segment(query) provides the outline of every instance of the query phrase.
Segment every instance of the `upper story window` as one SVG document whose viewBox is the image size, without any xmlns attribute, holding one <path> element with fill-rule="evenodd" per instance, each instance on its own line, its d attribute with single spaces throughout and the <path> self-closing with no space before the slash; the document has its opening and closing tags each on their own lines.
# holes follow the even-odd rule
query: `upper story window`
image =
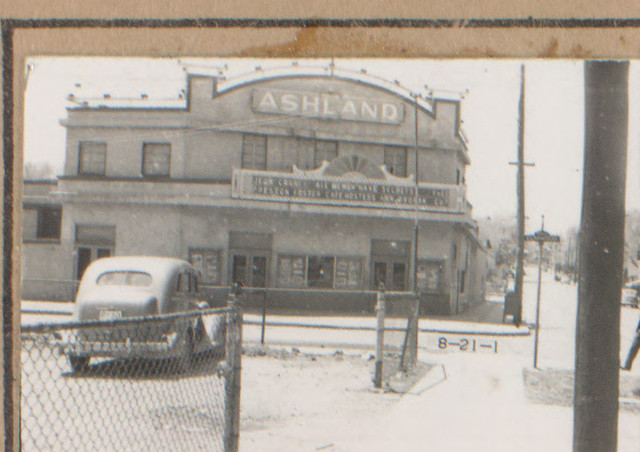
<svg viewBox="0 0 640 452">
<path fill-rule="evenodd" d="M 334 141 L 316 141 L 315 146 L 314 165 L 316 169 L 321 166 L 323 161 L 327 161 L 330 162 L 335 159 L 338 155 L 338 143 Z"/>
<path fill-rule="evenodd" d="M 53 241 L 60 240 L 61 228 L 62 208 L 59 206 L 25 206 L 23 213 L 23 240 L 34 240 Z"/>
<path fill-rule="evenodd" d="M 258 135 L 243 135 L 242 160 L 241 167 L 245 169 L 266 170 L 267 142 L 267 137 Z"/>
<path fill-rule="evenodd" d="M 170 173 L 171 145 L 170 143 L 144 143 L 143 146 L 142 171 L 143 176 L 150 177 L 169 177 Z"/>
<path fill-rule="evenodd" d="M 103 142 L 98 142 L 80 141 L 79 146 L 78 174 L 83 175 L 104 176 L 106 172 L 106 151 L 107 145 Z"/>
<path fill-rule="evenodd" d="M 384 149 L 384 163 L 389 173 L 399 177 L 406 177 L 407 173 L 407 149 L 403 147 L 385 146 Z"/>
</svg>

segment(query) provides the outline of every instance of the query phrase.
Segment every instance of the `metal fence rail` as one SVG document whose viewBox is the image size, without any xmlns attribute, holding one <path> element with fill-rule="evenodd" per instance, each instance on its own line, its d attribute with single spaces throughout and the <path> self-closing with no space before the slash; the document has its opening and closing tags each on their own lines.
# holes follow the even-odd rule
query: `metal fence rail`
<svg viewBox="0 0 640 452">
<path fill-rule="evenodd" d="M 185 314 L 84 323 L 72 323 L 28 326 L 21 329 L 21 449 L 26 451 L 39 450 L 53 451 L 84 450 L 109 451 L 150 450 L 182 450 L 237 451 L 237 419 L 239 415 L 239 384 L 240 358 L 242 315 L 235 302 L 229 308 L 201 311 Z"/>
</svg>

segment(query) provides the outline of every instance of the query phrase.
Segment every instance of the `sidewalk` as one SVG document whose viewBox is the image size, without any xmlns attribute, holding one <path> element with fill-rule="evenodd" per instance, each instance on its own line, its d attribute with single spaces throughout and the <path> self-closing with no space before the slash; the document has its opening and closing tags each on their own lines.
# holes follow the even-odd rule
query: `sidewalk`
<svg viewBox="0 0 640 452">
<path fill-rule="evenodd" d="M 455 355 L 442 358 L 442 367 L 438 366 L 423 379 L 429 380 L 428 385 L 420 381 L 414 389 L 425 388 L 420 392 L 407 393 L 389 413 L 363 423 L 358 431 L 339 432 L 332 451 L 373 452 L 395 450 L 417 451 L 422 450 L 463 452 L 472 451 L 564 452 L 572 449 L 573 421 L 572 407 L 537 404 L 526 398 L 522 374 L 525 367 L 521 361 L 510 357 L 465 356 Z M 621 410 L 619 420 L 619 434 L 618 451 L 637 451 L 640 443 L 640 415 Z"/>
</svg>

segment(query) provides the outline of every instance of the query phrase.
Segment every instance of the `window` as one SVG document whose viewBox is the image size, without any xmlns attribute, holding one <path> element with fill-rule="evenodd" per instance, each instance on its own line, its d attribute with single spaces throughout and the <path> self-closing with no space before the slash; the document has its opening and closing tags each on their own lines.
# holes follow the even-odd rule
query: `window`
<svg viewBox="0 0 640 452">
<path fill-rule="evenodd" d="M 278 287 L 295 288 L 299 288 L 306 287 L 306 256 L 279 256 L 278 269 Z"/>
<path fill-rule="evenodd" d="M 306 170 L 310 170 L 314 168 L 314 144 L 313 140 L 307 139 L 296 139 L 297 147 L 297 155 L 296 164 L 299 169 Z"/>
<path fill-rule="evenodd" d="M 358 289 L 361 285 L 362 263 L 361 259 L 353 258 L 336 258 L 335 281 L 335 289 Z"/>
<path fill-rule="evenodd" d="M 104 176 L 106 173 L 106 143 L 102 142 L 90 142 L 87 141 L 79 143 L 78 175 L 83 175 Z"/>
<path fill-rule="evenodd" d="M 189 293 L 190 289 L 190 279 L 189 274 L 188 272 L 184 272 L 180 274 L 179 274 L 177 283 L 176 292 L 179 293 Z"/>
<path fill-rule="evenodd" d="M 114 285 L 137 286 L 142 287 L 151 285 L 152 279 L 148 273 L 133 271 L 116 271 L 112 272 L 107 272 L 102 274 L 98 279 L 96 285 Z"/>
<path fill-rule="evenodd" d="M 337 142 L 333 141 L 316 141 L 315 146 L 314 164 L 316 169 L 321 166 L 323 161 L 327 161 L 330 162 L 335 159 L 338 155 L 338 151 Z"/>
<path fill-rule="evenodd" d="M 313 256 L 309 256 L 307 263 L 307 283 L 309 288 L 333 288 L 334 272 L 334 257 Z"/>
<path fill-rule="evenodd" d="M 384 163 L 389 173 L 399 177 L 406 177 L 407 173 L 407 149 L 403 147 L 385 146 L 384 149 Z"/>
<path fill-rule="evenodd" d="M 61 230 L 61 226 L 62 208 L 58 206 L 25 206 L 23 213 L 23 238 L 26 240 L 40 240 L 49 241 L 60 240 Z"/>
<path fill-rule="evenodd" d="M 266 170 L 267 138 L 268 137 L 257 135 L 243 135 L 242 160 L 241 167 L 245 169 Z"/>
<path fill-rule="evenodd" d="M 170 174 L 171 143 L 144 143 L 143 147 L 142 170 L 143 176 L 150 177 L 168 177 Z"/>
<path fill-rule="evenodd" d="M 191 272 L 189 273 L 190 283 L 190 288 L 191 292 L 197 293 L 199 290 L 199 279 L 195 273 Z"/>
<path fill-rule="evenodd" d="M 442 283 L 443 263 L 442 261 L 419 261 L 418 263 L 417 276 L 418 286 L 422 292 L 440 292 L 442 288 L 441 283 Z"/>
<path fill-rule="evenodd" d="M 220 255 L 221 255 L 220 250 L 214 249 L 189 249 L 189 260 L 198 274 L 199 279 L 203 284 L 217 285 L 221 284 L 220 271 L 221 266 Z"/>
<path fill-rule="evenodd" d="M 278 261 L 278 287 L 295 288 L 350 289 L 357 289 L 361 287 L 362 273 L 362 259 L 350 257 L 316 256 L 302 256 L 280 255 Z"/>
</svg>

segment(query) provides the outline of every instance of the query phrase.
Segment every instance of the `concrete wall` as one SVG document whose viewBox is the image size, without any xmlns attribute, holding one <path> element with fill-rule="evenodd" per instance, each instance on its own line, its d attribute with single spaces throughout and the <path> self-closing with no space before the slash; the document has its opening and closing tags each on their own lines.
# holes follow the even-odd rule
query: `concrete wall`
<svg viewBox="0 0 640 452">
<path fill-rule="evenodd" d="M 185 178 L 231 180 L 232 168 L 241 168 L 242 134 L 207 131 L 199 131 L 186 135 L 186 146 L 188 150 L 186 155 Z"/>
<path fill-rule="evenodd" d="M 323 77 L 306 77 L 271 79 L 239 87 L 220 93 L 215 93 L 215 80 L 210 78 L 191 77 L 188 110 L 118 109 L 69 110 L 67 125 L 67 151 L 65 169 L 65 175 L 76 175 L 78 166 L 78 141 L 102 141 L 107 143 L 107 177 L 141 177 L 142 142 L 168 142 L 172 144 L 171 176 L 177 178 L 216 179 L 220 180 L 231 179 L 231 169 L 241 167 L 242 133 L 254 133 L 269 136 L 267 161 L 270 168 L 278 170 L 290 166 L 285 163 L 292 155 L 292 149 L 301 138 L 339 141 L 339 155 L 359 154 L 380 165 L 384 163 L 383 144 L 407 147 L 408 174 L 415 173 L 415 124 L 414 102 L 381 88 L 343 79 Z M 404 105 L 404 120 L 399 124 L 373 123 L 369 122 L 275 115 L 252 111 L 252 98 L 256 89 L 286 90 L 313 93 L 330 93 L 357 98 L 391 102 Z M 456 168 L 465 167 L 456 152 L 464 147 L 456 135 L 459 118 L 459 102 L 435 100 L 432 112 L 420 108 L 418 112 L 418 130 L 420 149 L 420 181 L 438 183 L 455 183 Z"/>
</svg>

